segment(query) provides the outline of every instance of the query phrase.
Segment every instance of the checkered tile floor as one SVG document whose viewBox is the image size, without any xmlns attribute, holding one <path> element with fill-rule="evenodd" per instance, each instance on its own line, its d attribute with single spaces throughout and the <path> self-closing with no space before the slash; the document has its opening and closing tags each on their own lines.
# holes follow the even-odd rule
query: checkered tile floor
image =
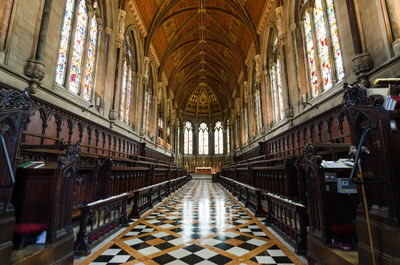
<svg viewBox="0 0 400 265">
<path fill-rule="evenodd" d="M 179 191 L 142 218 L 134 222 L 131 226 L 118 236 L 80 264 L 103 265 L 128 264 L 223 264 L 275 264 L 284 265 L 293 264 L 302 264 L 295 256 L 270 234 L 263 224 L 263 219 L 257 219 L 243 207 L 219 185 L 213 183 L 209 180 L 193 180 Z"/>
</svg>

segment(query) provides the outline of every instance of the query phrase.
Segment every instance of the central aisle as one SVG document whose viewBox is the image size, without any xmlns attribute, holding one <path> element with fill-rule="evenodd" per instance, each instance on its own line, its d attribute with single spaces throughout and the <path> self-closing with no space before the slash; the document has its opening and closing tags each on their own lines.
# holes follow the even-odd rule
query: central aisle
<svg viewBox="0 0 400 265">
<path fill-rule="evenodd" d="M 218 184 L 213 183 L 209 180 L 193 180 L 184 187 L 142 218 L 136 221 L 122 233 L 87 259 L 82 264 L 110 265 L 115 264 L 225 264 L 302 264 L 293 254 L 271 235 L 262 223 L 263 219 L 257 219 L 240 204 Z"/>
</svg>

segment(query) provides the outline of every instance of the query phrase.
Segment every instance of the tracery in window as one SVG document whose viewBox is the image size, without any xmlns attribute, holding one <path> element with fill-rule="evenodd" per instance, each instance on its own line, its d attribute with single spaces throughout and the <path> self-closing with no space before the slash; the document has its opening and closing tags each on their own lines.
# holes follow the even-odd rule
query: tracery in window
<svg viewBox="0 0 400 265">
<path fill-rule="evenodd" d="M 208 155 L 209 151 L 208 150 L 208 126 L 205 124 L 207 123 L 201 123 L 199 129 L 199 155 Z"/>
<path fill-rule="evenodd" d="M 333 0 L 315 0 L 313 9 L 312 11 L 308 10 L 304 16 L 304 35 L 307 53 L 308 69 L 311 85 L 311 93 L 312 97 L 318 96 L 320 89 L 327 90 L 332 87 L 335 80 L 339 81 L 343 79 L 344 75 L 343 63 L 336 22 Z"/>
<path fill-rule="evenodd" d="M 223 154 L 223 132 L 222 123 L 218 121 L 215 125 L 214 136 L 214 150 L 215 154 Z"/>
<path fill-rule="evenodd" d="M 191 154 L 193 153 L 192 149 L 193 145 L 193 130 L 192 125 L 190 122 L 186 122 L 185 126 L 184 137 L 184 154 Z"/>
<path fill-rule="evenodd" d="M 96 50 L 98 34 L 96 17 L 94 12 L 89 15 L 88 9 L 85 0 L 76 1 L 74 0 L 67 0 L 66 5 L 61 33 L 60 45 L 56 68 L 55 81 L 59 85 L 64 86 L 70 91 L 81 96 L 86 100 L 90 100 L 92 95 L 94 84 L 95 67 L 97 54 Z M 97 2 L 93 1 L 93 8 L 97 9 Z"/>
</svg>

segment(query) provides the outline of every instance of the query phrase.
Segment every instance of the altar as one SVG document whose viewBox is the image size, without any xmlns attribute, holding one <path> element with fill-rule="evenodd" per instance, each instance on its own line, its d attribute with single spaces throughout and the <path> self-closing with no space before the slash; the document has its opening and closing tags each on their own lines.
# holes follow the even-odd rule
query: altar
<svg viewBox="0 0 400 265">
<path fill-rule="evenodd" d="M 212 167 L 196 167 L 195 169 L 195 173 L 202 174 L 211 174 L 212 172 Z"/>
</svg>

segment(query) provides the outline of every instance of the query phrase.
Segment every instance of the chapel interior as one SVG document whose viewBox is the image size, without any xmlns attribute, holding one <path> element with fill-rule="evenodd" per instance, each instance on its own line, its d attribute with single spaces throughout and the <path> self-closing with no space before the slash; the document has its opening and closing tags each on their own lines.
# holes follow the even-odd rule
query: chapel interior
<svg viewBox="0 0 400 265">
<path fill-rule="evenodd" d="M 400 0 L 13 0 L 0 0 L 0 264 L 36 265 L 55 264 L 105 265 L 128 264 L 221 264 L 400 265 Z"/>
</svg>

